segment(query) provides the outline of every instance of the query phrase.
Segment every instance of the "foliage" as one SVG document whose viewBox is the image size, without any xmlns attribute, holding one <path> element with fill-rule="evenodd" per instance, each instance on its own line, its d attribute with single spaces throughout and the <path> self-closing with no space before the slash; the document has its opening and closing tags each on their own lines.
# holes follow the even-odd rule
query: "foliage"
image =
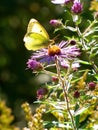
<svg viewBox="0 0 98 130">
<path fill-rule="evenodd" d="M 92 0 L 90 10 L 93 10 L 98 11 L 98 1 L 96 0 Z"/>
<path fill-rule="evenodd" d="M 11 123 L 13 122 L 14 118 L 13 114 L 12 116 L 11 113 L 11 109 L 6 106 L 5 101 L 1 101 L 0 99 L 0 129 L 3 130 L 19 130 L 19 128 L 17 128 L 13 125 Z"/>
<path fill-rule="evenodd" d="M 54 19 L 49 23 L 55 27 L 54 33 L 62 35 L 55 42 L 49 43 L 48 47 L 39 49 L 41 50 L 34 51 L 30 59 L 28 60 L 27 65 L 28 69 L 30 69 L 38 75 L 42 73 L 49 74 L 51 77 L 51 83 L 46 83 L 43 88 L 39 89 L 37 92 L 37 96 L 38 100 L 34 103 L 39 103 L 40 105 L 36 110 L 36 114 L 32 114 L 31 110 L 28 103 L 24 103 L 22 106 L 26 114 L 26 118 L 28 123 L 28 129 L 26 126 L 23 130 L 82 130 L 97 130 L 98 124 L 98 61 L 98 35 L 97 37 L 98 29 L 98 11 L 94 15 L 90 11 L 91 19 L 86 19 L 86 25 L 83 26 L 84 21 L 83 8 L 84 3 L 82 3 L 78 0 L 71 0 L 67 1 L 59 0 L 52 0 L 52 3 L 62 5 L 64 12 L 69 15 L 70 19 L 63 18 L 60 20 Z M 29 26 L 30 31 L 27 30 L 27 34 L 30 39 L 36 38 L 31 34 L 38 34 L 43 37 L 43 30 L 38 28 L 35 32 L 35 24 L 34 21 L 30 27 Z M 44 117 L 48 115 L 52 117 L 49 119 Z M 45 42 L 41 42 L 40 44 L 45 46 Z M 32 35 L 32 37 L 29 36 Z M 33 51 L 33 46 L 32 49 Z M 41 31 L 41 35 L 40 34 Z"/>
<path fill-rule="evenodd" d="M 65 46 L 65 48 L 59 48 L 62 50 L 70 50 L 72 45 L 76 45 L 80 51 L 81 55 L 70 61 L 66 57 L 66 62 L 62 62 L 62 57 L 59 57 L 60 68 L 61 78 L 65 78 L 64 82 L 66 81 L 65 85 L 68 84 L 68 101 L 73 118 L 76 125 L 80 129 L 92 129 L 96 130 L 98 126 L 95 124 L 98 124 L 98 109 L 97 105 L 98 85 L 98 74 L 96 71 L 98 68 L 98 44 L 97 46 L 98 41 L 97 30 L 98 23 L 93 22 L 98 19 L 98 13 L 94 12 L 98 10 L 97 6 L 98 0 L 81 0 L 83 6 L 83 10 L 81 12 L 81 6 L 78 8 L 80 13 L 77 15 L 75 15 L 79 17 L 73 17 L 73 13 L 70 11 L 72 4 L 66 5 L 66 6 L 62 4 L 54 5 L 48 0 L 21 0 L 23 1 L 17 0 L 3 0 L 0 4 L 1 19 L 0 20 L 0 83 L 0 98 L 7 99 L 7 103 L 12 109 L 13 113 L 15 117 L 14 122 L 10 117 L 8 121 L 11 128 L 9 129 L 14 129 L 13 123 L 15 123 L 21 128 L 25 126 L 24 122 L 23 122 L 20 104 L 25 101 L 25 100 L 29 102 L 28 106 L 29 108 L 29 104 L 36 100 L 36 94 L 38 99 L 30 110 L 32 112 L 37 104 L 44 105 L 44 111 L 35 112 L 35 114 L 30 113 L 30 115 L 33 119 L 38 120 L 38 124 L 44 129 L 59 130 L 64 129 L 69 129 L 72 127 L 72 123 L 66 107 L 66 102 L 62 86 L 62 84 L 58 78 L 55 64 L 46 65 L 46 62 L 43 68 L 43 63 L 40 64 L 40 59 L 28 60 L 27 67 L 30 68 L 30 64 L 34 63 L 42 67 L 40 72 L 34 70 L 34 65 L 33 68 L 33 73 L 28 72 L 25 63 L 28 57 L 32 51 L 27 51 L 23 45 L 23 37 L 25 33 L 27 24 L 32 17 L 38 20 L 46 28 L 49 33 L 51 39 L 58 43 L 62 41 L 69 41 L 71 45 Z M 76 26 L 75 19 L 81 33 L 78 36 Z M 72 66 L 76 65 L 78 67 L 70 70 L 65 67 Z M 25 127 L 24 129 L 31 129 L 29 122 L 32 124 L 28 118 L 27 120 L 28 124 L 28 128 Z M 40 122 L 38 117 L 33 116 L 37 113 L 41 115 Z M 81 35 L 87 28 L 87 31 L 84 37 Z M 5 116 L 12 117 L 12 115 L 6 112 Z M 71 64 L 75 60 L 77 64 Z M 50 19 L 52 19 L 50 23 L 51 25 L 48 24 Z M 46 60 L 46 56 L 44 56 L 44 60 Z M 0 111 L 0 118 L 2 117 Z M 72 10 L 74 11 L 75 5 Z M 34 57 L 35 51 L 32 56 Z M 60 1 L 64 3 L 64 0 Z M 67 2 L 71 0 L 65 0 Z M 56 29 L 53 31 L 53 27 Z M 82 42 L 87 44 L 81 44 Z M 5 121 L 3 127 L 6 124 Z M 65 73 L 67 75 L 64 77 Z M 0 103 L 0 107 L 2 106 Z"/>
</svg>

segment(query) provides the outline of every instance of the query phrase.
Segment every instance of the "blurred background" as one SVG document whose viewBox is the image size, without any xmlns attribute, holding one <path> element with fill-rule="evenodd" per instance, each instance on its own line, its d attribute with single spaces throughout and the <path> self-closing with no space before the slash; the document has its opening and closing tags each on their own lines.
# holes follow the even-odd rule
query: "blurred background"
<svg viewBox="0 0 98 130">
<path fill-rule="evenodd" d="M 31 56 L 32 52 L 26 50 L 24 46 L 23 38 L 26 32 L 28 23 L 31 18 L 34 18 L 38 20 L 45 27 L 51 38 L 55 37 L 54 36 L 53 32 L 53 28 L 50 24 L 49 26 L 49 21 L 52 19 L 62 18 L 62 16 L 65 18 L 63 10 L 59 5 L 53 5 L 50 1 L 50 0 L 4 0 L 0 1 L 0 100 L 3 99 L 6 101 L 7 106 L 11 108 L 15 117 L 15 121 L 17 125 L 17 126 L 21 126 L 21 113 L 21 104 L 26 101 L 30 102 L 31 103 L 36 100 L 36 91 L 40 85 L 36 83 L 36 81 L 34 77 L 35 76 L 31 71 L 27 70 L 26 69 L 26 63 L 29 57 Z M 88 9 L 90 0 L 83 0 L 88 3 L 84 5 L 86 5 L 84 10 Z M 46 76 L 48 77 L 44 80 L 49 82 L 50 78 L 50 77 Z M 87 14 L 84 14 L 84 17 L 88 16 L 89 17 Z"/>
</svg>

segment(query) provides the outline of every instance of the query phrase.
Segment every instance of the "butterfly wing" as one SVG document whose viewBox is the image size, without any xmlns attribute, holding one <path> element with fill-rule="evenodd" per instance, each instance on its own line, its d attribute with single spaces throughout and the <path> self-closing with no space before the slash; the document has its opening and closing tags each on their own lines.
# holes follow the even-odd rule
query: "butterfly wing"
<svg viewBox="0 0 98 130">
<path fill-rule="evenodd" d="M 49 36 L 47 32 L 41 24 L 35 19 L 31 19 L 28 25 L 27 32 L 24 38 L 25 45 L 28 50 L 37 50 L 44 47 L 48 46 Z"/>
<path fill-rule="evenodd" d="M 29 33 L 25 35 L 24 39 L 25 43 L 25 47 L 29 50 L 37 50 L 45 47 L 48 46 L 49 41 L 42 35 L 37 33 Z"/>
<path fill-rule="evenodd" d="M 28 25 L 27 32 L 28 33 L 37 33 L 42 35 L 47 39 L 49 39 L 49 36 L 47 32 L 43 26 L 35 19 L 31 19 Z"/>
</svg>

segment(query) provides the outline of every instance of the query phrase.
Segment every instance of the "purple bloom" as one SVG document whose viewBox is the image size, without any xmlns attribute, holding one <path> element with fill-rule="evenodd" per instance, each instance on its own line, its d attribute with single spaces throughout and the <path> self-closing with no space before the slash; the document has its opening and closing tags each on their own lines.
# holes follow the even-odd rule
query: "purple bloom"
<svg viewBox="0 0 98 130">
<path fill-rule="evenodd" d="M 77 14 L 81 13 L 83 9 L 82 5 L 79 0 L 75 0 L 73 5 L 71 9 L 75 14 Z"/>
<path fill-rule="evenodd" d="M 74 0 L 52 0 L 51 2 L 54 4 L 66 4 Z"/>
<path fill-rule="evenodd" d="M 80 66 L 78 62 L 73 62 L 71 66 L 70 66 L 70 62 L 67 60 L 61 60 L 60 63 L 61 61 L 61 65 L 63 68 L 67 68 L 71 67 L 73 70 L 78 70 L 76 69 L 80 67 Z"/>
<path fill-rule="evenodd" d="M 54 76 L 52 76 L 52 81 L 56 83 L 58 83 L 59 80 L 58 77 Z"/>
<path fill-rule="evenodd" d="M 75 98 L 79 98 L 80 94 L 80 92 L 79 91 L 75 91 L 74 96 Z"/>
<path fill-rule="evenodd" d="M 90 90 L 94 90 L 96 85 L 96 83 L 94 82 L 89 82 L 89 84 L 88 85 Z"/>
<path fill-rule="evenodd" d="M 77 44 L 76 43 L 76 42 L 73 38 L 71 41 L 70 39 L 70 44 L 73 45 Z"/>
<path fill-rule="evenodd" d="M 39 50 L 33 54 L 34 55 L 30 58 L 33 59 L 39 60 L 39 62 L 49 64 L 55 63 L 55 62 L 57 58 L 61 66 L 66 67 L 64 68 L 68 68 L 69 66 L 69 60 L 73 60 L 78 56 L 80 55 L 79 48 L 76 47 L 76 45 L 71 46 L 67 46 L 69 45 L 69 42 L 68 41 L 64 42 L 66 41 L 62 41 L 60 44 L 56 45 L 52 45 L 47 48 L 48 49 L 43 49 Z"/>
<path fill-rule="evenodd" d="M 35 71 L 41 70 L 43 68 L 40 62 L 37 61 L 32 59 L 29 59 L 27 63 L 27 68 L 31 69 Z"/>
<path fill-rule="evenodd" d="M 37 97 L 38 99 L 42 99 L 48 92 L 48 89 L 46 88 L 41 88 L 37 90 Z"/>
<path fill-rule="evenodd" d="M 55 27 L 57 27 L 61 25 L 62 25 L 61 20 L 52 19 L 51 21 L 50 19 L 50 24 Z"/>
</svg>

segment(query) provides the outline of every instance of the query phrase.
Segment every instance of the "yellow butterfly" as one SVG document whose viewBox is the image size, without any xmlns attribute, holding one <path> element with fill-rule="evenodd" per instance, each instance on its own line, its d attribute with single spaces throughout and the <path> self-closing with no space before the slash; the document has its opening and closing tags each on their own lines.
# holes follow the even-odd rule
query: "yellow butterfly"
<svg viewBox="0 0 98 130">
<path fill-rule="evenodd" d="M 47 32 L 43 26 L 35 19 L 31 19 L 29 22 L 27 29 L 27 31 L 26 36 L 25 34 L 23 41 L 24 39 L 25 45 L 25 47 L 29 50 L 36 50 L 46 47 L 52 42 L 54 41 L 52 40 L 51 39 L 50 41 L 49 36 Z"/>
</svg>

